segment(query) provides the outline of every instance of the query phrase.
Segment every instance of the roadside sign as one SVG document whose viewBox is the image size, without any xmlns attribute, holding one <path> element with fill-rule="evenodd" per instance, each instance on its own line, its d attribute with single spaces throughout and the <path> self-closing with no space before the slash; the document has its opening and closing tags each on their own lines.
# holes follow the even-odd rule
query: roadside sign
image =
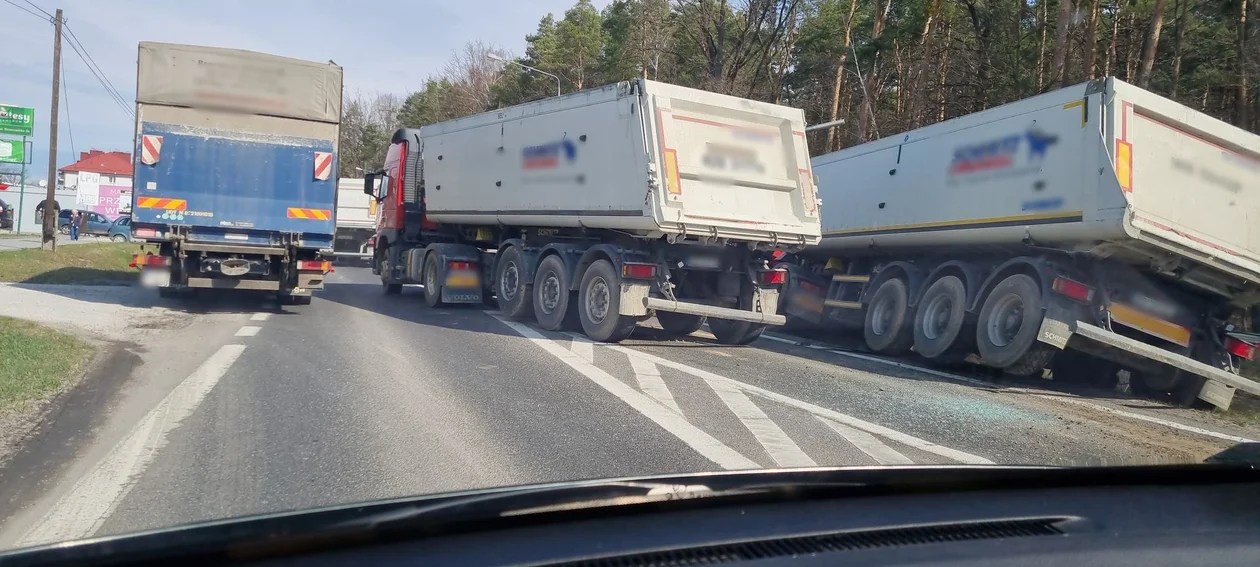
<svg viewBox="0 0 1260 567">
<path fill-rule="evenodd" d="M 25 143 L 20 140 L 0 140 L 0 162 L 5 163 L 25 163 L 24 155 Z"/>
<path fill-rule="evenodd" d="M 34 131 L 34 112 L 33 108 L 6 105 L 0 104 L 0 134 L 10 134 L 22 136 L 32 136 Z"/>
</svg>

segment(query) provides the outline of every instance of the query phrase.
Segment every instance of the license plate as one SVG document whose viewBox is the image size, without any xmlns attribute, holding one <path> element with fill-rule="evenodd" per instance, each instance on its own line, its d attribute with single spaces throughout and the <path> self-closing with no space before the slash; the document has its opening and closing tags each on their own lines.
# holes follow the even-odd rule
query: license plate
<svg viewBox="0 0 1260 567">
<path fill-rule="evenodd" d="M 147 269 L 142 271 L 140 279 L 142 286 L 151 288 L 160 287 L 169 287 L 170 283 L 170 272 L 167 270 Z"/>
<path fill-rule="evenodd" d="M 474 273 L 451 273 L 446 279 L 445 286 L 450 287 L 463 288 L 476 287 L 480 287 L 480 281 L 478 275 Z"/>
</svg>

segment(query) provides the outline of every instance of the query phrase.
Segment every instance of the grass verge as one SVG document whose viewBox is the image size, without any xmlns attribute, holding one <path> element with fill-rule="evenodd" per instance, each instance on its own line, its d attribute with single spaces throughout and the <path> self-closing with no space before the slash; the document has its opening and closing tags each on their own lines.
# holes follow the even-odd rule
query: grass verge
<svg viewBox="0 0 1260 567">
<path fill-rule="evenodd" d="M 0 416 L 20 410 L 30 404 L 48 398 L 77 377 L 95 351 L 92 346 L 76 337 L 27 321 L 0 316 Z"/>
<path fill-rule="evenodd" d="M 138 271 L 129 267 L 130 256 L 139 251 L 139 245 L 128 243 L 91 243 L 59 246 L 55 252 L 34 249 L 0 252 L 0 282 L 15 282 L 47 284 L 114 285 L 133 283 L 138 280 Z"/>
</svg>

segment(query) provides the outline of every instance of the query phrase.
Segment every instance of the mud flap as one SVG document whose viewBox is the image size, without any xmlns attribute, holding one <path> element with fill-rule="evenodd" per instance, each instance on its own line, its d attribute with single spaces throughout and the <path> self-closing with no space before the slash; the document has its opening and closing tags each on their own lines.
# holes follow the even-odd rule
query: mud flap
<svg viewBox="0 0 1260 567">
<path fill-rule="evenodd" d="M 1051 345 L 1061 350 L 1065 349 L 1075 329 L 1076 315 L 1073 311 L 1062 306 L 1056 302 L 1052 301 L 1047 303 L 1043 320 L 1038 335 L 1038 341 Z"/>
</svg>

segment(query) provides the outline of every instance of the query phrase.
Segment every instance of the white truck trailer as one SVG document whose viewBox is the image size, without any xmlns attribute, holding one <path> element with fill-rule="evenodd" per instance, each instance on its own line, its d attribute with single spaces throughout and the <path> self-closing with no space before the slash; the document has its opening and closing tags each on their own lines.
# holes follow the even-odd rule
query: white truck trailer
<svg viewBox="0 0 1260 567">
<path fill-rule="evenodd" d="M 722 343 L 745 344 L 785 318 L 777 313 L 778 291 L 787 274 L 767 266 L 775 250 L 798 250 L 820 240 L 820 220 L 800 110 L 639 79 L 395 133 L 384 169 L 366 177 L 364 190 L 380 202 L 373 263 L 387 293 L 399 293 L 405 283 L 422 283 L 427 303 L 478 303 L 493 293 L 502 312 L 514 318 L 534 318 L 545 329 L 579 328 L 596 341 L 617 341 L 628 337 L 637 322 L 655 314 L 663 327 L 678 334 L 695 331 L 706 321 Z"/>
<path fill-rule="evenodd" d="M 340 178 L 338 183 L 335 220 L 334 254 L 339 258 L 371 258 L 371 238 L 375 232 L 376 201 L 370 196 L 364 196 L 364 180 L 360 178 Z"/>
<path fill-rule="evenodd" d="M 1078 85 L 815 158 L 813 162 L 825 211 L 822 242 L 780 264 L 790 272 L 783 308 L 794 323 L 861 328 L 871 351 L 894 354 L 912 350 L 929 359 L 950 360 L 977 353 L 985 363 L 1021 375 L 1039 373 L 1049 364 L 1055 379 L 1111 381 L 1125 368 L 1135 388 L 1188 405 L 1197 398 L 1228 408 L 1235 387 L 1260 394 L 1257 383 L 1237 375 L 1241 359 L 1255 357 L 1260 288 L 1260 137 L 1133 86 L 1111 78 Z"/>
</svg>

